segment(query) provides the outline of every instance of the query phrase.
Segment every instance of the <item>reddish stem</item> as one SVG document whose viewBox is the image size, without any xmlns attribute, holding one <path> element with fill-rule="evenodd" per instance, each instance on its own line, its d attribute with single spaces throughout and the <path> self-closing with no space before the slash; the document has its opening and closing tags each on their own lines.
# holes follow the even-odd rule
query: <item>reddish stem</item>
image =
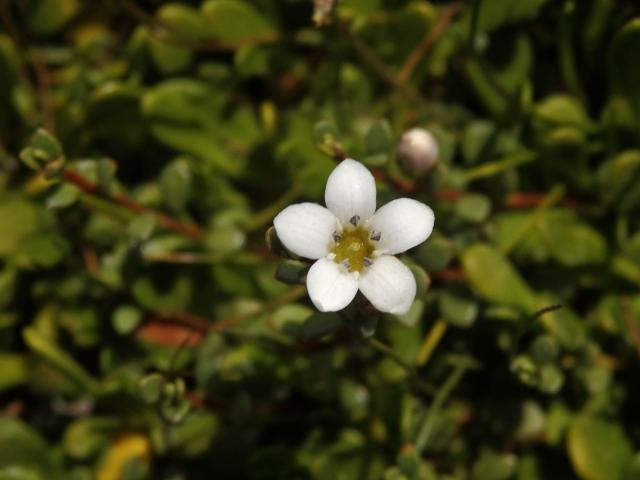
<svg viewBox="0 0 640 480">
<path fill-rule="evenodd" d="M 77 172 L 72 170 L 65 170 L 63 176 L 64 180 L 76 186 L 86 193 L 93 195 L 99 195 L 133 212 L 140 214 L 149 212 L 154 215 L 159 225 L 168 230 L 174 231 L 190 237 L 194 239 L 199 239 L 203 236 L 203 232 L 202 228 L 194 224 L 189 224 L 183 223 L 164 213 L 154 211 L 146 207 L 123 194 L 117 193 L 110 195 L 102 192 L 98 184 L 90 181 Z"/>
</svg>

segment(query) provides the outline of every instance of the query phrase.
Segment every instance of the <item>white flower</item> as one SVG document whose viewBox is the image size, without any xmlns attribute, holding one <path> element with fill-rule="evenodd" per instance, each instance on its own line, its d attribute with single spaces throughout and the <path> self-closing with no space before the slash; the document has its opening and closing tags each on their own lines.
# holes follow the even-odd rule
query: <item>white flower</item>
<svg viewBox="0 0 640 480">
<path fill-rule="evenodd" d="M 416 280 L 407 266 L 393 256 L 418 245 L 428 238 L 433 229 L 434 215 L 429 207 L 413 199 L 401 198 L 392 201 L 376 211 L 376 190 L 374 178 L 367 168 L 353 159 L 346 159 L 337 166 L 328 178 L 325 193 L 326 208 L 314 203 L 302 203 L 288 206 L 274 218 L 274 225 L 278 236 L 286 248 L 299 256 L 316 260 L 307 274 L 307 287 L 311 300 L 320 311 L 335 311 L 345 308 L 353 299 L 359 289 L 378 311 L 401 315 L 408 311 L 416 295 Z"/>
</svg>

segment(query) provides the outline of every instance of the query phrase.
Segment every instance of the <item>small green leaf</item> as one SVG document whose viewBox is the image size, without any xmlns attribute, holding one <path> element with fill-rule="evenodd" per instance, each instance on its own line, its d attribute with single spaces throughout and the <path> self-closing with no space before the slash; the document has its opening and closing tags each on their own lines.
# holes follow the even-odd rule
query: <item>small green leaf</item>
<svg viewBox="0 0 640 480">
<path fill-rule="evenodd" d="M 113 314 L 112 319 L 112 323 L 115 330 L 120 334 L 125 335 L 130 333 L 136 329 L 142 320 L 142 312 L 136 307 L 129 305 L 122 305 L 117 308 Z"/>
<path fill-rule="evenodd" d="M 610 422 L 594 417 L 585 414 L 575 419 L 572 423 L 568 434 L 567 445 L 569 457 L 575 470 L 583 480 L 621 480 L 624 470 L 632 455 L 631 445 L 622 428 L 619 424 Z"/>
<path fill-rule="evenodd" d="M 64 433 L 63 442 L 65 453 L 75 460 L 86 460 L 96 455 L 109 443 L 111 436 L 117 432 L 118 426 L 118 420 L 114 418 L 98 417 L 89 417 L 76 420 L 69 425 Z"/>
<path fill-rule="evenodd" d="M 142 378 L 139 383 L 139 390 L 141 398 L 146 402 L 150 404 L 154 404 L 160 400 L 162 396 L 165 383 L 165 378 L 159 373 L 151 373 Z"/>
<path fill-rule="evenodd" d="M 489 215 L 491 208 L 491 204 L 490 200 L 486 195 L 474 193 L 463 195 L 456 203 L 455 211 L 458 216 L 468 221 L 476 223 L 484 221 Z"/>
<path fill-rule="evenodd" d="M 21 478 L 29 478 L 44 479 L 48 475 L 54 475 L 54 466 L 50 454 L 50 448 L 37 431 L 19 419 L 6 416 L 1 416 L 0 421 L 0 474 L 8 467 L 17 469 L 23 468 L 34 476 Z"/>
<path fill-rule="evenodd" d="M 609 70 L 611 78 L 615 87 L 619 92 L 632 98 L 636 104 L 636 109 L 640 98 L 637 87 L 640 83 L 640 66 L 637 61 L 637 53 L 640 49 L 640 18 L 634 18 L 627 23 L 617 32 L 611 45 L 610 56 Z"/>
<path fill-rule="evenodd" d="M 248 39 L 270 39 L 276 36 L 277 32 L 271 22 L 250 3 L 243 0 L 207 0 L 201 7 L 206 29 L 210 36 L 232 42 L 237 42 Z"/>
<path fill-rule="evenodd" d="M 275 276 L 278 281 L 289 284 L 302 284 L 310 267 L 305 263 L 294 260 L 284 260 L 278 265 Z"/>
<path fill-rule="evenodd" d="M 383 119 L 373 124 L 365 136 L 365 144 L 368 155 L 381 154 L 389 154 L 395 146 L 393 135 L 390 124 L 387 120 Z"/>
<path fill-rule="evenodd" d="M 157 19 L 168 31 L 171 36 L 183 41 L 195 43 L 203 39 L 206 34 L 204 20 L 198 11 L 186 4 L 176 3 L 168 3 L 160 6 L 156 13 Z"/>
<path fill-rule="evenodd" d="M 540 218 L 536 226 L 551 255 L 562 264 L 571 267 L 601 263 L 605 260 L 607 253 L 607 245 L 600 233 L 585 223 L 581 222 L 573 212 L 567 210 L 555 209 L 546 212 Z"/>
<path fill-rule="evenodd" d="M 23 337 L 25 342 L 29 348 L 41 356 L 79 386 L 83 390 L 88 393 L 95 392 L 97 388 L 97 382 L 76 360 L 33 327 L 28 327 L 23 330 Z"/>
<path fill-rule="evenodd" d="M 48 176 L 52 176 L 58 173 L 63 169 L 65 161 L 63 154 L 62 148 L 58 140 L 45 129 L 40 128 L 34 132 L 25 148 L 20 153 L 20 159 L 30 168 L 36 170 L 44 169 Z"/>
<path fill-rule="evenodd" d="M 470 247 L 463 252 L 461 258 L 463 267 L 471 287 L 481 296 L 490 302 L 518 308 L 529 315 L 536 311 L 537 307 L 536 297 L 533 290 L 527 285 L 508 259 L 493 247 L 487 244 L 477 244 Z"/>
<path fill-rule="evenodd" d="M 514 454 L 506 453 L 501 454 L 490 451 L 484 451 L 474 465 L 472 470 L 473 480 L 506 480 L 512 477 L 515 471 L 517 464 L 517 458 Z"/>
<path fill-rule="evenodd" d="M 547 97 L 537 104 L 534 110 L 534 117 L 536 121 L 550 127 L 555 126 L 564 126 L 573 127 L 582 131 L 589 131 L 592 127 L 592 122 L 581 103 L 576 99 L 567 95 L 558 94 Z"/>
<path fill-rule="evenodd" d="M 0 352 L 0 392 L 20 385 L 26 382 L 30 373 L 29 371 L 28 364 L 24 356 L 12 353 L 4 353 Z"/>
<path fill-rule="evenodd" d="M 46 207 L 50 209 L 60 209 L 68 207 L 76 202 L 80 195 L 80 191 L 76 186 L 65 183 L 58 186 L 52 194 L 46 199 Z"/>
<path fill-rule="evenodd" d="M 439 302 L 440 312 L 448 322 L 458 327 L 467 328 L 471 326 L 475 321 L 478 314 L 478 306 L 477 302 L 459 295 L 453 294 L 444 290 L 439 296 Z"/>
<path fill-rule="evenodd" d="M 81 5 L 78 0 L 31 0 L 29 3 L 29 10 L 26 19 L 30 30 L 37 35 L 47 36 L 55 33 L 61 29 L 75 16 Z"/>
<path fill-rule="evenodd" d="M 160 188 L 166 204 L 175 212 L 183 212 L 190 197 L 192 184 L 192 176 L 190 166 L 186 159 L 178 159 L 168 164 L 162 171 L 160 175 Z"/>
<path fill-rule="evenodd" d="M 194 57 L 194 52 L 188 47 L 171 43 L 150 35 L 149 44 L 151 57 L 159 71 L 163 74 L 168 75 L 176 74 L 186 70 L 192 64 Z"/>
<path fill-rule="evenodd" d="M 627 212 L 637 207 L 640 203 L 640 150 L 628 150 L 622 152 L 603 163 L 597 173 L 598 184 L 603 200 L 613 208 L 622 212 Z"/>
</svg>

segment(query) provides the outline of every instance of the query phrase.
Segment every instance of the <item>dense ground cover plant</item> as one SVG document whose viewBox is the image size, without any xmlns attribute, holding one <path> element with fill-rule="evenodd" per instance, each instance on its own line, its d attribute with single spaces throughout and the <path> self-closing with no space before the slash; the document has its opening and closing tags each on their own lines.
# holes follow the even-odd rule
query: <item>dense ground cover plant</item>
<svg viewBox="0 0 640 480">
<path fill-rule="evenodd" d="M 639 368 L 640 323 L 640 6 L 633 0 L 490 0 L 429 2 L 418 0 L 224 0 L 158 1 L 0 0 L 0 479 L 241 479 L 629 480 L 640 478 Z M 322 201 L 328 176 L 347 157 L 356 159 L 375 175 L 378 207 L 405 196 L 432 207 L 436 224 L 430 239 L 399 257 L 416 278 L 415 300 L 403 315 L 381 314 L 361 295 L 339 312 L 319 312 L 308 298 L 305 282 L 310 263 L 284 248 L 271 223 L 287 205 Z"/>
</svg>

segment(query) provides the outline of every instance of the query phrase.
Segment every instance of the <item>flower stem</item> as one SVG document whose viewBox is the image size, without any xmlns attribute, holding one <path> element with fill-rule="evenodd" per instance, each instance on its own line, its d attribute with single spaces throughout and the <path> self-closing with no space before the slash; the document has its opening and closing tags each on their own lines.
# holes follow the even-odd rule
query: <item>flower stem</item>
<svg viewBox="0 0 640 480">
<path fill-rule="evenodd" d="M 415 448 L 419 455 L 422 453 L 428 444 L 435 422 L 440 410 L 452 391 L 462 378 L 468 366 L 466 363 L 458 363 L 455 367 L 453 371 L 442 386 L 438 390 L 430 407 L 426 414 L 422 427 L 417 437 Z"/>
<path fill-rule="evenodd" d="M 428 361 L 439 344 L 447 329 L 448 325 L 444 319 L 438 319 L 432 326 L 428 333 L 416 358 L 416 364 L 419 366 L 424 366 Z"/>
<path fill-rule="evenodd" d="M 194 239 L 200 239 L 204 233 L 201 227 L 194 224 L 183 223 L 164 213 L 154 211 L 137 202 L 123 194 L 118 193 L 110 194 L 102 192 L 98 184 L 90 181 L 74 170 L 68 169 L 63 173 L 63 179 L 67 182 L 76 186 L 86 194 L 101 198 L 137 214 L 148 213 L 152 213 L 155 217 L 159 225 L 166 229 L 179 233 Z"/>
</svg>

